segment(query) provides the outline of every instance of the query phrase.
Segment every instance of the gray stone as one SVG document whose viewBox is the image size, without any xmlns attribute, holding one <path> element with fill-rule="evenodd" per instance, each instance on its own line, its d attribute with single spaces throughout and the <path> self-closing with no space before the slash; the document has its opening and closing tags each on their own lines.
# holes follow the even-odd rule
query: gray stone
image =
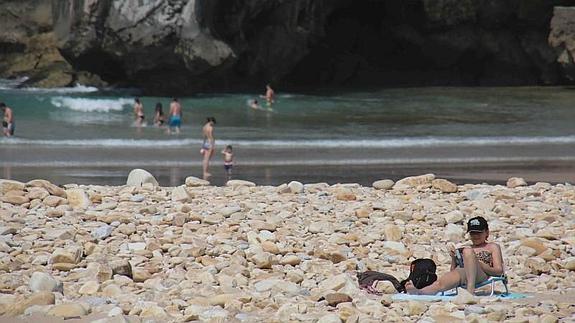
<svg viewBox="0 0 575 323">
<path fill-rule="evenodd" d="M 114 229 L 115 228 L 111 226 L 106 224 L 97 228 L 92 231 L 91 235 L 94 239 L 101 240 L 105 239 L 111 235 Z"/>
<path fill-rule="evenodd" d="M 381 190 L 388 190 L 392 188 L 394 186 L 395 182 L 392 180 L 386 179 L 382 179 L 384 180 L 380 180 L 373 182 L 372 186 L 376 189 Z"/>
</svg>

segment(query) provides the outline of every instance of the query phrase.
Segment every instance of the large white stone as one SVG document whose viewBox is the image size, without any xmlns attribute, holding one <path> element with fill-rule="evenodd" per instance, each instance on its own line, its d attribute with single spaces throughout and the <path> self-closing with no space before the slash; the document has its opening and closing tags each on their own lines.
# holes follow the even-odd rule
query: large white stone
<svg viewBox="0 0 575 323">
<path fill-rule="evenodd" d="M 35 292 L 46 291 L 51 292 L 58 291 L 62 291 L 62 283 L 55 279 L 50 275 L 46 273 L 42 272 L 34 272 L 31 277 L 29 283 L 29 287 L 31 291 Z"/>
<path fill-rule="evenodd" d="M 398 253 L 403 255 L 408 253 L 408 250 L 402 242 L 396 241 L 383 241 L 383 248 L 392 250 Z"/>
<path fill-rule="evenodd" d="M 71 246 L 66 248 L 59 248 L 55 250 L 52 254 L 50 261 L 55 264 L 56 263 L 66 263 L 75 264 L 79 263 L 82 257 L 82 248 L 75 246 Z"/>
<path fill-rule="evenodd" d="M 571 271 L 575 271 L 575 257 L 570 257 L 566 259 L 565 260 L 563 266 L 566 269 Z"/>
<path fill-rule="evenodd" d="M 174 202 L 180 202 L 184 203 L 187 202 L 192 201 L 193 197 L 193 195 L 189 192 L 188 191 L 185 186 L 182 185 L 174 188 L 171 195 L 171 200 Z"/>
<path fill-rule="evenodd" d="M 464 217 L 463 213 L 461 211 L 457 210 L 454 210 L 444 215 L 444 220 L 445 218 L 446 223 L 457 223 L 463 221 Z"/>
<path fill-rule="evenodd" d="M 188 187 L 210 186 L 210 182 L 209 181 L 198 178 L 196 177 L 190 176 L 185 179 L 185 185 Z"/>
<path fill-rule="evenodd" d="M 157 181 L 152 174 L 145 170 L 141 169 L 133 169 L 129 174 L 127 180 L 126 185 L 131 186 L 141 186 L 146 183 L 150 183 L 154 186 L 159 186 L 158 182 Z"/>
<path fill-rule="evenodd" d="M 229 313 L 228 311 L 219 307 L 214 307 L 204 311 L 199 315 L 199 319 L 202 321 L 208 322 L 225 322 L 227 317 L 228 317 Z"/>
<path fill-rule="evenodd" d="M 393 180 L 385 179 L 381 180 L 380 180 L 373 182 L 372 186 L 376 189 L 381 190 L 387 190 L 391 189 L 394 185 L 395 184 Z"/>
<path fill-rule="evenodd" d="M 226 186 L 234 187 L 245 186 L 250 187 L 254 187 L 257 185 L 254 183 L 249 181 L 243 180 L 229 180 L 228 182 L 227 180 Z"/>
<path fill-rule="evenodd" d="M 445 239 L 450 240 L 448 241 L 459 242 L 463 238 L 464 232 L 462 226 L 457 225 L 450 223 L 446 226 L 445 231 Z"/>
<path fill-rule="evenodd" d="M 304 189 L 304 185 L 300 182 L 296 181 L 291 181 L 288 185 L 288 187 L 292 193 L 296 194 L 303 193 Z"/>
<path fill-rule="evenodd" d="M 513 177 L 509 178 L 506 184 L 508 188 L 513 188 L 521 186 L 527 186 L 527 182 L 522 178 L 518 177 Z"/>
<path fill-rule="evenodd" d="M 10 191 L 20 191 L 24 190 L 25 186 L 25 184 L 21 182 L 13 180 L 1 179 L 0 180 L 0 193 L 4 194 Z"/>
<path fill-rule="evenodd" d="M 82 189 L 77 188 L 75 189 L 69 189 L 65 191 L 67 196 L 68 203 L 72 208 L 77 209 L 84 209 L 88 208 L 91 204 L 91 202 L 89 198 L 87 193 Z"/>
<path fill-rule="evenodd" d="M 395 183 L 394 188 L 395 189 L 417 188 L 420 187 L 429 187 L 432 185 L 432 181 L 436 178 L 434 174 L 424 174 L 426 175 L 414 176 L 408 177 L 401 179 Z"/>
</svg>

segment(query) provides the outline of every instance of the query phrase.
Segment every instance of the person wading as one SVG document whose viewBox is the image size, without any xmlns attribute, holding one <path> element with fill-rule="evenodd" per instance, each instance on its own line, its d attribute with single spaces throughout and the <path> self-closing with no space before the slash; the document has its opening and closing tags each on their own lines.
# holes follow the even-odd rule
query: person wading
<svg viewBox="0 0 575 323">
<path fill-rule="evenodd" d="M 213 132 L 216 121 L 214 117 L 208 117 L 202 129 L 203 136 L 204 140 L 200 152 L 203 156 L 203 160 L 202 164 L 203 168 L 203 178 L 206 180 L 212 175 L 208 172 L 209 168 L 209 164 L 210 160 L 214 153 L 215 149 L 215 140 Z"/>
</svg>

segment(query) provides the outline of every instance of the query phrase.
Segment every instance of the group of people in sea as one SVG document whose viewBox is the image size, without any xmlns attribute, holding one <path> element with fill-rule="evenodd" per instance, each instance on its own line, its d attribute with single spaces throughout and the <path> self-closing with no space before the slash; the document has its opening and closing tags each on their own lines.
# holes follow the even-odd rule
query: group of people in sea
<svg viewBox="0 0 575 323">
<path fill-rule="evenodd" d="M 154 112 L 153 125 L 159 127 L 163 127 L 167 124 L 168 127 L 166 132 L 169 134 L 179 134 L 182 120 L 182 107 L 177 97 L 171 100 L 167 121 L 163 111 L 163 106 L 161 102 L 156 103 Z M 215 148 L 214 127 L 217 120 L 213 117 L 208 117 L 202 128 L 203 142 L 200 152 L 203 157 L 202 162 L 203 178 L 207 179 L 211 177 L 209 170 L 209 163 L 214 154 Z M 231 179 L 232 174 L 234 153 L 232 145 L 227 145 L 222 152 L 227 180 Z M 139 128 L 146 125 L 144 109 L 142 102 L 139 98 L 135 98 L 133 110 L 135 120 L 134 125 Z M 266 87 L 265 95 L 260 96 L 266 100 L 268 109 L 270 111 L 275 99 L 275 92 L 268 83 Z M 251 108 L 256 109 L 260 109 L 257 99 L 252 101 Z"/>
<path fill-rule="evenodd" d="M 209 170 L 209 163 L 214 154 L 215 148 L 214 127 L 217 120 L 213 117 L 207 117 L 202 129 L 203 141 L 200 153 L 203 157 L 202 164 L 203 178 L 207 179 L 211 177 Z M 179 134 L 182 120 L 182 107 L 177 98 L 173 98 L 170 104 L 170 109 L 167 122 L 167 133 L 170 134 L 174 133 Z M 141 127 L 145 125 L 145 117 L 143 105 L 139 98 L 135 98 L 133 110 L 134 114 L 136 127 Z M 229 144 L 222 152 L 224 159 L 224 164 L 226 173 L 228 180 L 231 179 L 233 164 L 233 148 Z M 155 107 L 153 125 L 159 127 L 164 127 L 166 123 L 166 119 L 163 110 L 162 104 L 158 102 Z"/>
<path fill-rule="evenodd" d="M 167 120 L 164 112 L 162 103 L 158 102 L 155 107 L 153 122 L 153 126 L 162 127 L 168 124 L 167 132 L 168 134 L 176 133 L 176 134 L 180 133 L 182 114 L 182 107 L 177 98 L 173 98 L 170 104 L 169 111 Z M 134 104 L 133 111 L 135 119 L 134 123 L 136 127 L 146 126 L 144 108 L 140 98 L 134 98 Z"/>
<path fill-rule="evenodd" d="M 15 125 L 13 112 L 11 108 L 7 106 L 4 102 L 0 102 L 0 108 L 3 114 L 2 124 L 3 134 L 4 136 L 9 137 L 13 136 L 15 131 Z"/>
<path fill-rule="evenodd" d="M 173 98 L 169 106 L 169 111 L 167 117 L 164 113 L 163 106 L 161 102 L 156 103 L 154 112 L 153 125 L 159 127 L 167 126 L 166 132 L 169 134 L 179 134 L 181 130 L 182 116 L 182 106 L 177 98 Z M 209 172 L 209 163 L 214 154 L 215 146 L 215 141 L 213 131 L 216 121 L 214 117 L 208 117 L 202 129 L 203 136 L 204 140 L 200 152 L 203 156 L 202 165 L 204 179 L 208 179 L 211 175 Z M 3 135 L 9 137 L 13 136 L 15 131 L 15 126 L 13 110 L 3 102 L 0 102 L 0 108 L 3 114 L 2 125 Z M 139 128 L 146 126 L 145 116 L 143 104 L 139 98 L 134 98 L 133 114 L 135 118 L 134 125 Z M 228 144 L 222 152 L 227 179 L 231 179 L 232 173 L 234 155 L 232 146 Z M 275 92 L 268 83 L 266 87 L 265 95 L 260 96 L 266 100 L 268 110 L 270 110 L 274 102 Z M 262 109 L 259 104 L 256 98 L 249 106 L 254 109 Z"/>
</svg>

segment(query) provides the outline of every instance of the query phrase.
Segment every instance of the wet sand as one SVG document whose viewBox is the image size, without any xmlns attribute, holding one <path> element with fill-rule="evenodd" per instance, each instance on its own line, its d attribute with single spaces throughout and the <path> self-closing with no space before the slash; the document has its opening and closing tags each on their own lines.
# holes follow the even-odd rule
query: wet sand
<svg viewBox="0 0 575 323">
<path fill-rule="evenodd" d="M 503 184 L 511 177 L 522 177 L 528 182 L 575 183 L 575 163 L 564 162 L 540 163 L 536 162 L 527 164 L 493 163 L 458 164 L 386 165 L 375 165 L 371 164 L 353 165 L 235 165 L 233 178 L 252 181 L 260 185 L 278 185 L 294 180 L 309 183 L 325 182 L 331 184 L 352 182 L 367 186 L 379 179 L 388 179 L 397 180 L 404 177 L 429 173 L 433 173 L 439 177 L 449 179 L 458 184 L 473 183 Z M 24 182 L 38 178 L 43 178 L 59 185 L 71 183 L 101 185 L 124 185 L 131 168 L 143 168 L 151 172 L 163 186 L 178 186 L 189 176 L 201 177 L 201 166 L 197 165 L 187 167 L 175 166 L 164 167 L 158 166 L 135 165 L 128 167 L 29 167 L 5 166 L 0 169 L 2 178 L 19 180 Z M 211 171 L 213 175 L 210 180 L 213 185 L 220 186 L 225 184 L 226 179 L 223 166 L 220 161 L 212 165 Z"/>
<path fill-rule="evenodd" d="M 452 180 L 457 183 L 480 183 L 501 184 L 511 177 L 524 177 L 528 182 L 575 183 L 575 144 L 523 144 L 437 147 L 430 146 L 404 147 L 325 147 L 313 148 L 301 146 L 277 147 L 234 145 L 235 160 L 234 178 L 249 180 L 261 185 L 278 185 L 295 179 L 304 183 L 325 182 L 330 184 L 352 182 L 368 186 L 375 180 L 386 178 L 395 180 L 408 176 L 430 173 Z M 38 178 L 45 178 L 59 185 L 69 183 L 109 185 L 122 185 L 131 169 L 142 168 L 152 172 L 163 186 L 177 186 L 188 176 L 202 177 L 200 146 L 158 147 L 101 147 L 21 145 L 0 146 L 0 177 L 22 181 Z M 212 185 L 223 185 L 226 178 L 218 145 L 211 163 Z"/>
</svg>

